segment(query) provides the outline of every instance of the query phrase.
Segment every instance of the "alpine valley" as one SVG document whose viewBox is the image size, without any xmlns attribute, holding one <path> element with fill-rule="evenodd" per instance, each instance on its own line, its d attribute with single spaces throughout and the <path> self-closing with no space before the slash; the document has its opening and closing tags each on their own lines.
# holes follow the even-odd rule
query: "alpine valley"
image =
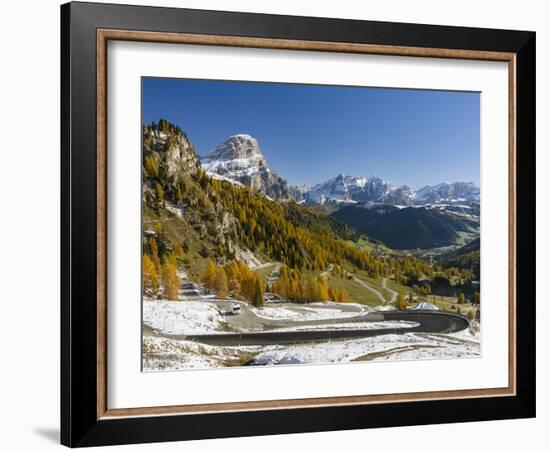
<svg viewBox="0 0 550 450">
<path fill-rule="evenodd" d="M 442 183 L 414 190 L 407 186 L 395 186 L 376 176 L 352 176 L 341 174 L 314 186 L 291 185 L 270 166 L 257 139 L 245 133 L 231 136 L 200 157 L 188 135 L 178 126 L 163 119 L 143 126 L 142 209 L 144 370 L 355 360 L 392 359 L 398 354 L 413 357 L 479 356 L 479 334 L 475 324 L 480 308 L 479 262 L 480 188 L 469 182 Z M 284 344 L 285 333 L 279 333 L 281 345 L 264 345 L 258 336 L 251 346 L 215 347 L 247 332 L 297 331 L 339 329 L 365 329 L 380 326 L 395 328 L 414 325 L 413 310 L 450 311 L 443 333 L 456 332 L 455 338 L 442 340 L 437 333 L 397 333 L 389 340 L 381 335 L 369 352 L 361 339 L 333 343 L 352 346 L 333 351 L 308 341 L 301 346 Z M 394 310 L 411 310 L 411 322 L 391 318 Z"/>
</svg>

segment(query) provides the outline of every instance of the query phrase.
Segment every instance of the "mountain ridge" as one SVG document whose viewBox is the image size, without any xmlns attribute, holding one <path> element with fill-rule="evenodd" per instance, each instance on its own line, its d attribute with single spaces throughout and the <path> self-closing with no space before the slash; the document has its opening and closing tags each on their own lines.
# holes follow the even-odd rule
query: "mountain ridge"
<svg viewBox="0 0 550 450">
<path fill-rule="evenodd" d="M 409 207 L 401 208 L 391 205 L 381 205 L 366 207 L 359 205 L 348 205 L 331 214 L 331 216 L 349 225 L 360 232 L 379 240 L 391 248 L 400 250 L 423 249 L 448 246 L 458 241 L 460 232 L 468 232 L 473 229 L 471 221 L 467 221 L 456 215 L 435 208 L 423 207 Z"/>
<path fill-rule="evenodd" d="M 451 183 L 445 182 L 434 185 L 427 185 L 415 190 L 406 185 L 396 186 L 375 175 L 367 176 L 352 176 L 341 173 L 330 179 L 310 187 L 303 184 L 291 185 L 269 166 L 268 162 L 261 150 L 258 140 L 247 133 L 229 136 L 201 159 L 201 165 L 208 174 L 222 180 L 228 181 L 251 188 L 277 200 L 292 200 L 325 210 L 335 210 L 347 204 L 361 203 L 380 204 L 388 204 L 400 206 L 411 206 L 427 204 L 480 202 L 480 189 L 473 182 L 456 181 Z"/>
</svg>

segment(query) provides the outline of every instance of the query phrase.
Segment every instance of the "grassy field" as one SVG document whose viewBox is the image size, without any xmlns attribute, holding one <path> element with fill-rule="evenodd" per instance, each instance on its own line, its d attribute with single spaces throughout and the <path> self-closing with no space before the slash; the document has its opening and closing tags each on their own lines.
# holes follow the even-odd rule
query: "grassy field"
<svg viewBox="0 0 550 450">
<path fill-rule="evenodd" d="M 351 302 L 364 304 L 372 307 L 381 305 L 382 303 L 378 297 L 355 281 L 330 274 L 327 278 L 329 285 L 339 289 L 345 288 L 349 293 Z"/>
<path fill-rule="evenodd" d="M 415 295 L 414 294 L 414 290 L 410 287 L 395 283 L 396 282 L 392 279 L 388 278 L 387 281 L 387 287 L 399 293 L 403 296 L 407 296 L 411 294 Z"/>
<path fill-rule="evenodd" d="M 467 315 L 471 311 L 476 312 L 478 308 L 478 305 L 470 303 L 467 303 L 460 305 L 457 302 L 457 298 L 452 297 L 448 297 L 433 295 L 428 295 L 426 298 L 427 301 L 436 305 L 440 310 L 452 312 L 457 312 L 459 307 L 462 315 Z"/>
<path fill-rule="evenodd" d="M 378 297 L 355 281 L 340 277 L 330 273 L 326 276 L 329 286 L 334 288 L 341 289 L 345 288 L 348 292 L 350 297 L 350 302 L 364 304 L 371 307 L 378 306 L 382 304 Z M 319 271 L 303 271 L 302 276 L 306 279 L 312 276 L 317 277 L 322 273 Z"/>
<path fill-rule="evenodd" d="M 373 288 L 379 291 L 387 301 L 391 301 L 392 294 L 383 288 L 383 277 L 378 278 L 374 278 L 368 275 L 366 271 L 358 270 L 352 274 Z"/>
</svg>

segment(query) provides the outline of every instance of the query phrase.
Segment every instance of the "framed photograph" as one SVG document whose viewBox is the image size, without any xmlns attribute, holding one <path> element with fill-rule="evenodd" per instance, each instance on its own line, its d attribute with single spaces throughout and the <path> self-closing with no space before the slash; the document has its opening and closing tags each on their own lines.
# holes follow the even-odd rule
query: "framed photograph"
<svg viewBox="0 0 550 450">
<path fill-rule="evenodd" d="M 535 33 L 531 32 L 70 2 L 61 7 L 62 99 L 62 192 L 61 441 L 70 447 L 535 417 Z"/>
</svg>

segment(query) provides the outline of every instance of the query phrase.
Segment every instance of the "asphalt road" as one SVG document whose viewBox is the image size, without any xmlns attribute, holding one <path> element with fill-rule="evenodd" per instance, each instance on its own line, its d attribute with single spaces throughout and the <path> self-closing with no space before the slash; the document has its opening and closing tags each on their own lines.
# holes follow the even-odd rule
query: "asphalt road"
<svg viewBox="0 0 550 450">
<path fill-rule="evenodd" d="M 324 330 L 300 331 L 258 332 L 236 333 L 201 335 L 173 336 L 172 338 L 192 341 L 212 345 L 236 346 L 271 345 L 284 345 L 300 343 L 341 339 L 352 339 L 391 334 L 399 334 L 424 332 L 429 333 L 451 333 L 461 331 L 469 327 L 469 321 L 461 315 L 438 311 L 383 311 L 350 318 L 331 319 L 320 321 L 307 321 L 308 325 L 315 325 L 331 323 L 347 323 L 391 321 L 405 321 L 418 322 L 417 326 L 404 328 L 358 329 Z M 294 327 L 298 324 L 293 322 Z"/>
</svg>

